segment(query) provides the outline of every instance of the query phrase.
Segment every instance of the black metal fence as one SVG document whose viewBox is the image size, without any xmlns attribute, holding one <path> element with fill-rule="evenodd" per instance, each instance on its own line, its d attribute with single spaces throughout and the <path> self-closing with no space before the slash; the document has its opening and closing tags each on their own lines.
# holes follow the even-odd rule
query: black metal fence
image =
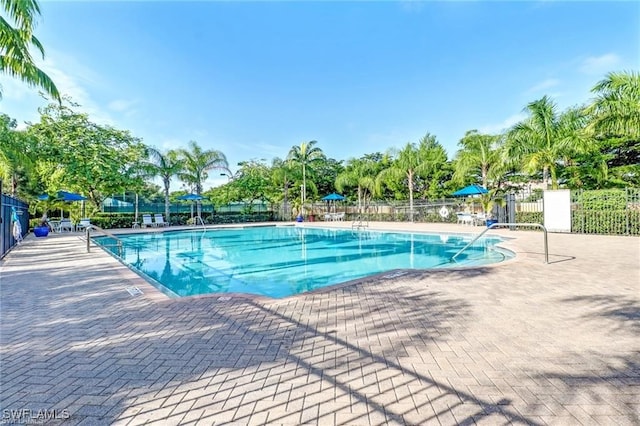
<svg viewBox="0 0 640 426">
<path fill-rule="evenodd" d="M 28 204 L 16 198 L 3 194 L 0 197 L 0 258 L 2 258 L 17 242 L 13 234 L 13 230 L 12 209 L 15 208 L 22 232 L 21 234 L 23 237 L 29 232 L 29 217 Z"/>
<path fill-rule="evenodd" d="M 640 188 L 626 188 L 622 189 L 596 190 L 585 191 L 577 190 L 571 192 L 572 232 L 577 233 L 625 235 L 640 236 Z"/>
</svg>

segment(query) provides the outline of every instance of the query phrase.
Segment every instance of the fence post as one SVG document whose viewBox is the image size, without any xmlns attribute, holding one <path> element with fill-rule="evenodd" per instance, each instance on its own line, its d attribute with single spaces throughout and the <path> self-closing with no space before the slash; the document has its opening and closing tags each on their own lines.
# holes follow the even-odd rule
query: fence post
<svg viewBox="0 0 640 426">
<path fill-rule="evenodd" d="M 516 223 L 516 216 L 515 195 L 512 193 L 508 194 L 507 195 L 507 204 L 508 218 L 508 222 L 512 223 Z M 514 226 L 510 226 L 509 228 L 510 230 L 514 230 L 517 228 Z"/>
<path fill-rule="evenodd" d="M 625 215 L 626 223 L 625 232 L 626 236 L 631 234 L 630 225 L 629 208 L 630 204 L 630 193 L 629 188 L 625 188 Z"/>
</svg>

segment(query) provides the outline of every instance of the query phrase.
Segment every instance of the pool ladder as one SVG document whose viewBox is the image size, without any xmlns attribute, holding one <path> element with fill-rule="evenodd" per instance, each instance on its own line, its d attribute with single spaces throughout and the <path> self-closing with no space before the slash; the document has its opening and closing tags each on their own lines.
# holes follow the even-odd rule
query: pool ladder
<svg viewBox="0 0 640 426">
<path fill-rule="evenodd" d="M 196 216 L 194 219 L 194 225 L 196 225 L 198 221 L 199 219 L 199 221 L 202 226 L 204 230 L 206 230 L 206 226 L 201 216 Z"/>
<path fill-rule="evenodd" d="M 528 227 L 536 227 L 542 229 L 544 234 L 544 243 L 545 263 L 548 264 L 549 263 L 547 230 L 545 226 L 541 224 L 537 223 L 493 223 L 475 237 L 466 245 L 450 258 L 450 262 L 454 262 L 456 257 L 462 253 L 487 232 L 491 229 L 499 227 L 517 227 L 521 226 Z"/>
<path fill-rule="evenodd" d="M 363 220 L 361 216 L 357 216 L 357 217 L 352 223 L 352 230 L 358 230 L 362 229 L 367 228 L 369 227 L 369 223 L 368 219 Z"/>
<path fill-rule="evenodd" d="M 86 244 L 87 252 L 90 252 L 90 242 L 91 244 L 90 232 L 92 229 L 101 232 L 107 236 L 115 240 L 117 244 L 103 245 L 103 247 L 117 247 L 118 251 L 118 256 L 122 258 L 123 250 L 123 245 L 121 240 L 113 234 L 93 224 L 87 225 L 85 230 L 86 240 Z"/>
</svg>

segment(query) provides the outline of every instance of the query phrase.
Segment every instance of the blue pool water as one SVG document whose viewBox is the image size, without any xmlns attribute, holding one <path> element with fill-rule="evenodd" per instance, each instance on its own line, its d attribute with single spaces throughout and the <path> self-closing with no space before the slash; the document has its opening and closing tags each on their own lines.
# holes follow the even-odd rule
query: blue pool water
<svg viewBox="0 0 640 426">
<path fill-rule="evenodd" d="M 212 293 L 247 293 L 277 298 L 284 297 L 394 269 L 417 269 L 477 265 L 500 262 L 512 256 L 509 251 L 494 248 L 501 239 L 493 237 L 481 239 L 450 263 L 449 258 L 470 241 L 470 236 L 460 235 L 378 232 L 295 227 L 249 227 L 241 229 L 193 230 L 185 231 L 120 235 L 124 247 L 121 261 L 148 278 L 165 293 L 171 296 L 188 296 Z M 95 237 L 95 241 L 116 255 L 116 249 L 108 237 Z"/>
</svg>

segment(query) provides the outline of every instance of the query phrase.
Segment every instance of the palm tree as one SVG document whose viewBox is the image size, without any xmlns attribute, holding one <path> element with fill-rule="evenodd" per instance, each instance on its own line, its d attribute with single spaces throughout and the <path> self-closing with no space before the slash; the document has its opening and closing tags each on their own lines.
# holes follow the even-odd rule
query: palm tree
<svg viewBox="0 0 640 426">
<path fill-rule="evenodd" d="M 20 79 L 29 85 L 42 88 L 56 100 L 61 103 L 60 94 L 50 77 L 36 66 L 29 50 L 29 46 L 37 49 L 44 59 L 44 49 L 41 43 L 33 34 L 34 24 L 34 18 L 40 15 L 40 10 L 37 0 L 0 0 L 0 4 L 5 16 L 0 16 L 0 71 Z M 11 20 L 15 26 L 10 25 Z"/>
<path fill-rule="evenodd" d="M 178 173 L 178 177 L 190 186 L 194 190 L 197 195 L 201 195 L 203 182 L 208 178 L 208 171 L 215 169 L 223 170 L 230 176 L 232 175 L 225 155 L 221 151 L 215 150 L 204 150 L 194 141 L 188 143 L 188 150 L 182 149 L 178 150 L 178 155 L 183 164 L 183 170 Z M 201 203 L 197 202 L 197 212 L 199 218 L 201 215 Z"/>
<path fill-rule="evenodd" d="M 376 163 L 362 159 L 350 159 L 344 172 L 340 173 L 337 177 L 335 182 L 335 186 L 338 191 L 343 192 L 346 187 L 357 187 L 358 203 L 358 211 L 362 214 L 363 200 L 367 198 L 367 193 L 372 194 L 375 190 Z"/>
<path fill-rule="evenodd" d="M 311 141 L 302 143 L 298 146 L 293 146 L 289 152 L 287 159 L 290 163 L 300 165 L 302 170 L 302 176 L 301 207 L 302 214 L 304 214 L 304 205 L 306 201 L 306 192 L 307 184 L 306 179 L 307 169 L 312 170 L 312 165 L 325 159 L 325 155 L 320 148 L 316 147 L 317 141 L 313 140 Z"/>
<path fill-rule="evenodd" d="M 160 177 L 162 179 L 165 203 L 165 218 L 168 223 L 170 220 L 170 206 L 169 195 L 171 178 L 180 174 L 183 169 L 183 164 L 180 160 L 176 151 L 170 150 L 165 153 L 163 153 L 152 147 L 147 148 L 149 160 L 146 166 L 151 175 Z"/>
<path fill-rule="evenodd" d="M 598 187 L 609 186 L 637 186 L 640 181 L 640 72 L 628 72 L 610 73 L 591 90 L 598 95 L 586 110 L 592 119 L 586 130 L 596 139 L 599 146 L 597 155 L 605 166 L 595 163 L 601 179 L 598 182 Z M 582 173 L 586 180 L 591 180 L 589 167 Z M 585 160 L 593 164 L 593 156 L 587 156 Z"/>
<path fill-rule="evenodd" d="M 284 161 L 279 158 L 275 158 L 272 160 L 271 171 L 271 180 L 274 186 L 274 190 L 278 193 L 274 198 L 279 199 L 282 194 L 283 206 L 283 217 L 289 217 L 289 192 L 294 182 L 295 173 L 292 168 L 292 164 L 288 161 Z"/>
<path fill-rule="evenodd" d="M 593 131 L 598 136 L 613 136 L 640 139 L 640 72 L 628 72 L 610 73 L 591 90 L 597 95 L 592 104 L 588 107 L 587 112 L 593 115 L 593 120 L 589 126 L 589 130 Z"/>
<path fill-rule="evenodd" d="M 410 219 L 413 223 L 414 217 L 413 198 L 415 179 L 422 174 L 426 174 L 432 170 L 437 161 L 441 160 L 441 148 L 432 135 L 428 134 L 420 140 L 418 147 L 413 143 L 407 143 L 403 149 L 397 152 L 390 153 L 395 157 L 390 167 L 381 171 L 376 178 L 376 191 L 381 192 L 382 184 L 390 180 L 406 180 L 406 184 L 409 191 Z"/>
<path fill-rule="evenodd" d="M 488 189 L 489 185 L 489 180 L 492 170 L 503 165 L 499 143 L 501 137 L 492 135 L 482 134 L 475 130 L 471 130 L 466 133 L 459 143 L 460 148 L 456 155 L 454 178 L 457 181 L 462 183 L 469 174 L 473 173 L 480 178 L 482 186 Z"/>
<path fill-rule="evenodd" d="M 559 115 L 555 104 L 549 97 L 545 96 L 540 99 L 530 103 L 525 110 L 530 115 L 527 119 L 515 125 L 508 131 L 505 158 L 514 158 L 519 160 L 525 172 L 531 173 L 542 170 L 543 174 L 543 181 L 548 183 L 550 177 L 552 189 L 558 189 L 557 170 L 562 161 L 574 153 L 583 152 L 588 148 L 590 140 L 584 132 L 585 117 L 581 109 L 573 108 Z"/>
</svg>

